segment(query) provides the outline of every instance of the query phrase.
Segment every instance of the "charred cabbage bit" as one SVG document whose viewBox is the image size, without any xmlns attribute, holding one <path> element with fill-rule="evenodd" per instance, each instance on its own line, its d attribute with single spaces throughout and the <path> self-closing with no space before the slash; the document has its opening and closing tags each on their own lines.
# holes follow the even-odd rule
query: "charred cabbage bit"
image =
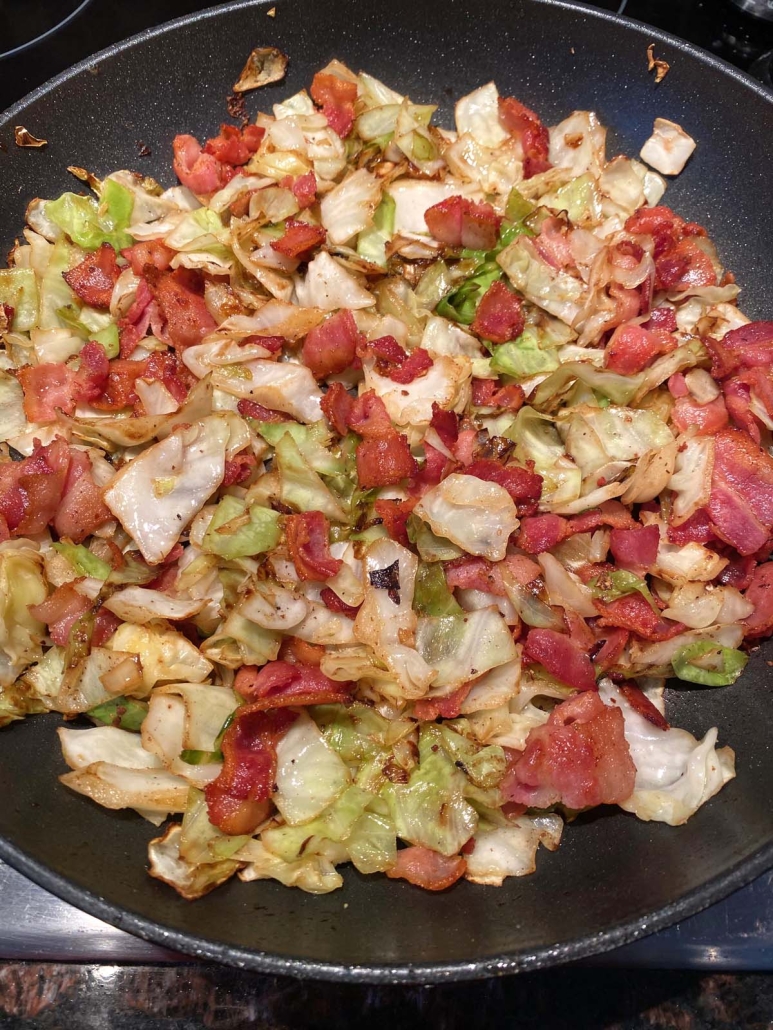
<svg viewBox="0 0 773 1030">
<path fill-rule="evenodd" d="M 24 127 L 19 125 L 14 127 L 14 139 L 17 146 L 24 148 L 40 148 L 46 146 L 48 141 L 44 139 L 36 137 Z"/>
<path fill-rule="evenodd" d="M 682 127 L 659 118 L 639 160 L 606 154 L 606 130 L 593 112 L 575 110 L 554 126 L 488 81 L 457 102 L 453 130 L 434 125 L 435 109 L 333 59 L 302 89 L 249 120 L 243 93 L 282 79 L 288 58 L 269 46 L 253 51 L 227 105 L 235 121 L 206 140 L 177 135 L 163 182 L 126 170 L 69 168 L 89 192 L 29 201 L 26 227 L 0 276 L 0 726 L 50 710 L 91 723 L 60 727 L 65 786 L 109 809 L 131 809 L 155 825 L 180 814 L 149 846 L 150 874 L 194 900 L 236 875 L 245 883 L 268 878 L 319 895 L 342 887 L 345 864 L 430 890 L 448 890 L 460 877 L 485 886 L 534 872 L 539 849 L 559 846 L 565 811 L 613 803 L 642 819 L 681 825 L 734 776 L 734 757 L 713 728 L 700 740 L 669 723 L 663 699 L 664 680 L 718 688 L 739 680 L 751 645 L 773 632 L 773 461 L 771 457 L 773 322 L 750 322 L 737 305 L 739 290 L 704 229 L 664 206 L 665 176 L 679 173 L 696 145 Z M 668 68 L 649 48 L 648 61 L 659 82 Z"/>
<path fill-rule="evenodd" d="M 284 78 L 289 60 L 287 56 L 275 47 L 258 47 L 251 52 L 237 82 L 233 86 L 234 92 L 241 93 L 262 87 L 269 84 L 280 81 Z"/>
</svg>

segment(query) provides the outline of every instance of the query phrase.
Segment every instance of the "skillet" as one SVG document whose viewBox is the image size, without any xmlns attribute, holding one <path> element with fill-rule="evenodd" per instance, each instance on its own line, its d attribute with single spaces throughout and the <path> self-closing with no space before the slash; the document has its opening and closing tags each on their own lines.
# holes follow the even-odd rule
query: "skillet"
<svg viewBox="0 0 773 1030">
<path fill-rule="evenodd" d="M 334 57 L 372 73 L 419 102 L 441 102 L 438 124 L 450 124 L 454 99 L 494 77 L 504 95 L 514 94 L 551 124 L 575 108 L 593 108 L 610 129 L 607 152 L 636 154 L 658 115 L 680 122 L 699 142 L 686 171 L 670 187 L 665 200 L 683 216 L 706 225 L 724 261 L 744 287 L 742 306 L 751 317 L 764 317 L 773 244 L 773 214 L 768 191 L 768 142 L 773 136 L 773 96 L 743 74 L 691 45 L 627 19 L 557 0 L 447 0 L 442 6 L 410 0 L 366 4 L 365 0 L 248 0 L 157 27 L 89 59 L 35 91 L 0 118 L 0 243 L 8 246 L 22 226 L 25 203 L 34 196 L 54 197 L 74 187 L 65 166 L 76 163 L 100 174 L 122 167 L 138 168 L 171 185 L 171 139 L 178 131 L 210 136 L 227 116 L 224 101 L 251 47 L 273 43 L 291 55 L 286 82 L 248 97 L 251 114 L 309 83 L 315 70 Z M 109 812 L 56 784 L 64 766 L 55 736 L 58 717 L 35 717 L 5 729 L 0 736 L 0 856 L 42 886 L 92 914 L 172 949 L 266 972 L 343 981 L 440 982 L 531 969 L 600 953 L 691 915 L 746 883 L 773 864 L 773 808 L 769 800 L 773 763 L 765 716 L 772 699 L 767 644 L 754 655 L 741 679 L 731 688 L 672 691 L 668 707 L 674 723 L 701 735 L 714 724 L 738 755 L 738 777 L 680 829 L 644 823 L 615 810 L 597 810 L 568 828 L 558 853 L 541 852 L 535 876 L 508 880 L 501 890 L 463 883 L 439 895 L 346 869 L 344 890 L 317 898 L 270 881 L 247 885 L 232 881 L 193 905 L 145 874 L 146 843 L 156 831 L 134 814 Z M 659 87 L 647 72 L 645 47 L 652 41 L 672 69 Z M 50 141 L 43 151 L 13 146 L 14 124 Z M 151 156 L 139 157 L 137 139 L 151 148 Z"/>
</svg>

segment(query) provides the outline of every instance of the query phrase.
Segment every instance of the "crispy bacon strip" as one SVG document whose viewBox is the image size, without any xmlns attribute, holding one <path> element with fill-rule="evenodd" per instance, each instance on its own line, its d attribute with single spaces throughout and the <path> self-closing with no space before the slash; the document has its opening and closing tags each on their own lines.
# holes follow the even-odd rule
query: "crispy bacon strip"
<svg viewBox="0 0 773 1030">
<path fill-rule="evenodd" d="M 261 668 L 254 666 L 244 666 L 237 671 L 233 689 L 249 702 L 251 710 L 256 711 L 286 707 L 347 702 L 355 683 L 331 680 L 321 672 L 318 666 L 274 660 Z"/>
<path fill-rule="evenodd" d="M 330 526 L 327 518 L 320 510 L 285 517 L 285 534 L 290 555 L 300 579 L 323 581 L 336 575 L 342 564 L 342 560 L 331 557 L 329 546 L 329 536 Z"/>
</svg>

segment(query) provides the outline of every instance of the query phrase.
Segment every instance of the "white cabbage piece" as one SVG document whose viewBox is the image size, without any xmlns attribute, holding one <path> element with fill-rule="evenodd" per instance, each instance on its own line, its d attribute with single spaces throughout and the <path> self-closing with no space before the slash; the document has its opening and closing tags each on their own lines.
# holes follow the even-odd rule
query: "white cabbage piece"
<svg viewBox="0 0 773 1030">
<path fill-rule="evenodd" d="M 458 687 L 498 666 L 514 661 L 518 654 L 508 625 L 496 608 L 489 607 L 458 615 L 419 618 L 416 633 L 416 649 L 427 663 L 436 669 L 431 696 L 450 694 Z"/>
<path fill-rule="evenodd" d="M 532 240 L 524 236 L 519 236 L 498 255 L 497 261 L 517 290 L 533 303 L 561 320 L 568 325 L 574 324 L 581 315 L 586 289 L 582 281 L 564 272 L 554 268 L 541 258 Z"/>
<path fill-rule="evenodd" d="M 442 355 L 454 357 L 464 355 L 472 360 L 479 359 L 483 353 L 483 349 L 478 339 L 468 333 L 460 326 L 436 315 L 432 315 L 427 319 L 420 345 L 434 358 Z"/>
<path fill-rule="evenodd" d="M 659 522 L 661 535 L 656 558 L 650 570 L 653 574 L 675 585 L 696 581 L 708 582 L 716 578 L 728 563 L 727 559 L 701 544 L 693 541 L 683 545 L 670 544 L 667 539 L 667 527 Z"/>
<path fill-rule="evenodd" d="M 476 679 L 460 710 L 460 715 L 469 715 L 477 712 L 495 709 L 507 704 L 519 691 L 521 679 L 521 660 L 522 650 L 520 645 L 515 645 L 516 657 L 512 660 L 498 666 Z"/>
<path fill-rule="evenodd" d="M 708 641 L 729 648 L 739 648 L 744 636 L 744 627 L 739 624 L 726 624 L 724 625 L 715 625 L 682 633 L 666 641 L 653 643 L 641 642 L 636 641 L 630 645 L 630 660 L 633 665 L 651 669 L 653 675 L 671 675 L 671 659 L 682 648 L 698 642 Z"/>
<path fill-rule="evenodd" d="M 672 591 L 668 601 L 668 607 L 662 612 L 663 616 L 682 623 L 691 628 L 704 628 L 714 624 L 727 624 L 740 622 L 754 611 L 754 605 L 740 594 L 738 590 L 733 587 L 700 582 L 690 582 L 677 587 Z"/>
<path fill-rule="evenodd" d="M 23 391 L 18 379 L 5 372 L 0 372 L 0 442 L 4 442 L 17 435 L 27 427 L 27 421 L 23 406 Z"/>
<path fill-rule="evenodd" d="M 293 343 L 304 336 L 325 317 L 325 312 L 315 307 L 300 307 L 282 300 L 272 299 L 252 315 L 232 315 L 223 322 L 217 332 L 239 339 L 248 336 L 282 336 Z"/>
<path fill-rule="evenodd" d="M 568 452 L 582 472 L 583 478 L 594 476 L 610 462 L 635 463 L 649 451 L 656 451 L 674 443 L 673 434 L 664 421 L 653 411 L 646 409 L 632 409 L 611 404 L 605 408 L 583 405 L 566 409 L 559 414 L 557 426 Z"/>
<path fill-rule="evenodd" d="M 219 416 L 209 416 L 192 426 L 176 429 L 164 440 L 148 448 L 121 469 L 104 492 L 105 502 L 149 563 L 160 563 L 172 548 L 191 519 L 223 481 L 226 447 L 229 437 L 228 421 Z"/>
<path fill-rule="evenodd" d="M 287 824 L 294 826 L 307 822 L 317 816 L 337 798 L 350 783 L 349 771 L 339 755 L 327 744 L 315 722 L 303 711 L 276 745 L 277 761 L 276 780 L 277 790 L 273 797 L 274 803 Z"/>
<path fill-rule="evenodd" d="M 335 244 L 344 244 L 372 224 L 374 212 L 380 201 L 382 188 L 382 182 L 366 169 L 359 169 L 347 177 L 321 200 L 320 207 L 321 221 L 328 233 L 329 239 Z"/>
<path fill-rule="evenodd" d="M 279 362 L 263 360 L 256 360 L 239 366 L 242 373 L 238 376 L 230 376 L 226 370 L 215 370 L 212 375 L 213 384 L 225 392 L 241 398 L 250 398 L 269 408 L 285 412 L 305 423 L 318 422 L 322 417 L 321 400 L 322 394 L 311 372 L 306 366 L 293 362 Z"/>
<path fill-rule="evenodd" d="M 602 208 L 605 214 L 618 212 L 627 217 L 646 204 L 653 206 L 657 205 L 665 192 L 666 184 L 662 178 L 639 162 L 619 155 L 606 164 L 598 181 L 599 189 L 607 200 L 602 202 Z"/>
<path fill-rule="evenodd" d="M 178 824 L 173 824 L 167 828 L 162 837 L 153 839 L 148 846 L 148 855 L 149 875 L 171 886 L 186 900 L 195 900 L 202 897 L 230 878 L 241 866 L 240 862 L 229 859 L 224 859 L 198 864 L 191 863 L 183 857 L 180 850 L 183 839 L 182 827 Z"/>
<path fill-rule="evenodd" d="M 444 157 L 452 174 L 477 186 L 485 193 L 499 195 L 503 200 L 507 198 L 513 188 L 520 184 L 523 177 L 522 149 L 519 140 L 512 138 L 499 147 L 493 148 L 484 146 L 469 132 L 465 132 L 445 148 Z"/>
<path fill-rule="evenodd" d="M 148 693 L 157 683 L 179 681 L 204 682 L 213 670 L 213 666 L 187 638 L 162 622 L 153 622 L 142 626 L 126 623 L 119 626 L 107 645 L 110 649 L 139 655 L 142 666 L 143 686 L 137 693 L 141 696 Z"/>
<path fill-rule="evenodd" d="M 653 132 L 640 151 L 641 158 L 662 174 L 672 176 L 680 174 L 696 147 L 696 142 L 679 124 L 663 118 L 655 118 Z"/>
<path fill-rule="evenodd" d="M 57 731 L 64 759 L 70 769 L 77 770 L 84 769 L 97 762 L 105 762 L 128 769 L 147 769 L 160 768 L 162 763 L 158 757 L 144 749 L 139 734 L 111 726 L 100 726 L 89 729 L 77 730 L 60 727 Z"/>
<path fill-rule="evenodd" d="M 569 608 L 584 618 L 596 617 L 599 613 L 593 602 L 591 590 L 583 584 L 579 577 L 568 569 L 552 554 L 546 552 L 538 555 L 537 559 L 542 571 L 548 598 L 549 604 Z"/>
<path fill-rule="evenodd" d="M 508 134 L 500 123 L 498 104 L 499 96 L 496 84 L 492 81 L 461 98 L 455 105 L 455 122 L 459 134 L 470 133 L 479 144 L 485 147 L 497 148 L 508 139 Z"/>
<path fill-rule="evenodd" d="M 134 808 L 150 813 L 164 814 L 185 811 L 188 793 L 188 785 L 186 781 L 165 770 L 128 768 L 105 762 L 96 762 L 85 768 L 72 771 L 59 777 L 61 782 L 75 791 L 88 797 L 104 807 L 111 809 Z"/>
<path fill-rule="evenodd" d="M 673 728 L 663 731 L 637 713 L 619 693 L 610 680 L 604 678 L 598 686 L 605 704 L 618 706 L 623 713 L 626 738 L 636 770 L 635 788 L 631 797 L 619 806 L 645 821 L 663 822 L 673 826 L 682 825 L 707 801 L 735 776 L 734 753 L 729 747 L 716 749 L 718 730 L 712 727 L 700 742 L 686 730 Z"/>
<path fill-rule="evenodd" d="M 450 540 L 468 553 L 485 557 L 494 562 L 504 559 L 509 537 L 520 525 L 514 502 L 506 490 L 497 484 L 483 481 L 471 476 L 453 473 L 426 493 L 414 510 L 417 515 L 429 524 L 434 533 Z"/>
<path fill-rule="evenodd" d="M 714 459 L 714 441 L 711 436 L 680 437 L 678 441 L 679 448 L 676 457 L 673 474 L 669 480 L 668 487 L 673 492 L 672 515 L 674 524 L 678 525 L 687 520 L 697 509 L 706 505 L 710 497 Z"/>
<path fill-rule="evenodd" d="M 240 608 L 243 615 L 251 621 L 264 628 L 286 632 L 300 624 L 308 612 L 309 606 L 304 597 L 269 580 L 254 582 L 252 589 L 241 603 Z"/>
<path fill-rule="evenodd" d="M 558 848 L 563 830 L 563 821 L 559 815 L 549 813 L 535 816 L 522 815 L 511 821 L 509 825 L 479 830 L 474 837 L 475 847 L 467 857 L 467 866 L 465 878 L 475 883 L 500 887 L 507 876 L 526 876 L 536 871 L 536 854 L 540 844 L 552 852 Z"/>
<path fill-rule="evenodd" d="M 82 713 L 108 700 L 113 696 L 106 686 L 108 674 L 119 667 L 128 659 L 135 658 L 129 653 L 105 647 L 94 647 L 83 661 L 74 668 L 65 669 L 59 692 L 46 703 L 53 709 L 66 714 Z M 135 693 L 139 687 L 139 669 L 135 667 L 133 678 L 137 681 L 134 688 L 125 690 L 127 694 Z"/>
<path fill-rule="evenodd" d="M 104 602 L 104 606 L 124 621 L 143 624 L 158 618 L 174 620 L 189 619 L 198 613 L 205 605 L 206 599 L 175 598 L 160 591 L 136 586 L 130 586 L 116 592 Z"/>
<path fill-rule="evenodd" d="M 433 364 L 425 374 L 406 384 L 401 384 L 377 373 L 374 360 L 366 359 L 364 363 L 364 375 L 363 392 L 372 389 L 383 401 L 392 421 L 401 426 L 411 425 L 416 426 L 428 425 L 432 417 L 432 407 L 434 402 L 445 410 L 463 410 L 469 400 L 472 369 L 470 359 L 463 355 L 453 357 L 442 355 L 435 357 Z"/>
<path fill-rule="evenodd" d="M 246 882 L 264 879 L 275 879 L 287 886 L 294 886 L 313 894 L 323 894 L 339 888 L 343 885 L 343 879 L 330 859 L 322 855 L 314 854 L 288 863 L 267 849 L 260 840 L 252 840 L 236 854 L 239 859 L 248 863 L 239 873 L 239 878 Z M 343 856 L 339 859 L 344 862 L 347 858 Z"/>
<path fill-rule="evenodd" d="M 30 614 L 29 607 L 42 603 L 46 599 L 48 591 L 43 572 L 43 559 L 36 544 L 24 539 L 0 544 L 0 686 L 10 686 L 28 664 L 41 656 L 41 645 L 46 633 L 45 626 Z"/>
<path fill-rule="evenodd" d="M 327 606 L 319 602 L 309 601 L 307 614 L 300 623 L 293 628 L 292 635 L 311 643 L 328 647 L 341 647 L 356 644 L 357 640 L 352 619 L 345 615 L 331 611 Z"/>
<path fill-rule="evenodd" d="M 331 311 L 341 308 L 352 310 L 371 307 L 375 304 L 375 297 L 338 261 L 325 251 L 320 251 L 307 266 L 305 278 L 296 278 L 296 296 L 299 304 L 306 307 L 315 307 L 325 311 Z"/>
<path fill-rule="evenodd" d="M 424 696 L 436 672 L 428 665 L 415 649 L 416 614 L 412 608 L 418 559 L 411 551 L 389 538 L 380 538 L 369 546 L 363 561 L 366 583 L 365 598 L 354 623 L 354 634 L 361 643 L 369 645 L 398 682 L 402 696 L 413 699 Z M 385 570 L 390 570 L 389 583 L 397 586 L 377 585 L 386 581 Z"/>
<path fill-rule="evenodd" d="M 549 160 L 554 167 L 565 169 L 571 172 L 573 178 L 588 172 L 597 178 L 605 164 L 605 152 L 606 128 L 601 125 L 595 112 L 575 111 L 567 118 L 549 130 L 550 139 Z"/>
</svg>

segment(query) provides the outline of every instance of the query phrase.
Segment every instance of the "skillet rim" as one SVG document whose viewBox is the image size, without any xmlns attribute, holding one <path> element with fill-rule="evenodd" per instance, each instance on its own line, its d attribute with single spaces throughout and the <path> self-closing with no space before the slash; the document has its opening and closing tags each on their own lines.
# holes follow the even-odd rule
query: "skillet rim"
<svg viewBox="0 0 773 1030">
<path fill-rule="evenodd" d="M 519 954 L 501 955 L 469 962 L 450 962 L 350 965 L 299 958 L 288 958 L 211 941 L 187 932 L 180 931 L 131 912 L 75 884 L 0 835 L 0 859 L 43 888 L 85 912 L 152 943 L 189 955 L 263 973 L 342 983 L 406 984 L 455 982 L 528 971 L 582 959 L 609 951 L 669 926 L 699 912 L 746 885 L 773 865 L 773 839 L 752 855 L 735 863 L 732 867 L 643 919 L 618 923 L 601 932 L 589 934 L 563 944 L 538 948 Z M 237 0 L 156 25 L 91 55 L 42 84 L 0 114 L 1 130 L 30 105 L 54 92 L 60 86 L 103 61 L 151 39 L 212 18 L 226 16 L 232 11 L 263 6 L 277 0 Z M 526 0 L 559 10 L 577 11 L 674 48 L 731 79 L 773 106 L 773 92 L 744 72 L 700 47 L 642 22 L 572 0 Z"/>
</svg>

